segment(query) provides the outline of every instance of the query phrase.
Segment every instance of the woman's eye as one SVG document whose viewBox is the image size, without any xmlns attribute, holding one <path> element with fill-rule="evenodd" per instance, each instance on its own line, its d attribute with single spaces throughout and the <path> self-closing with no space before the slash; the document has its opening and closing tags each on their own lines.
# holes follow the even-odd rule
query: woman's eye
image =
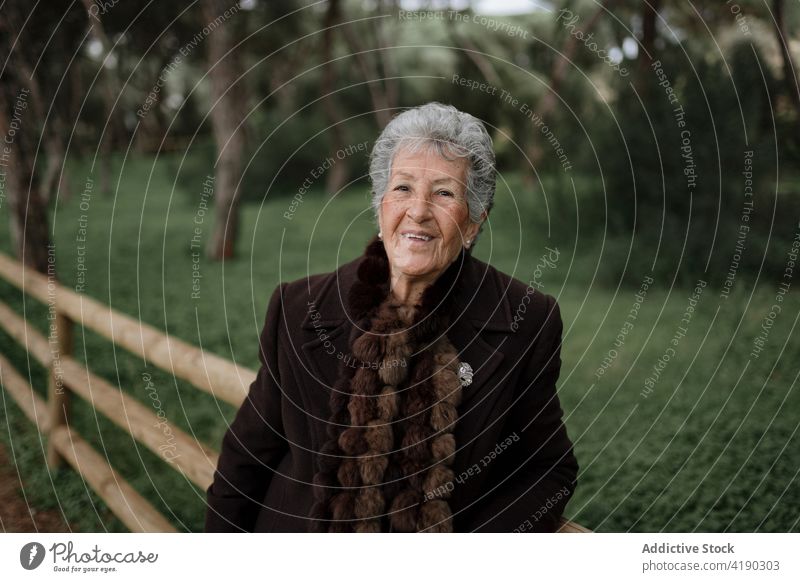
<svg viewBox="0 0 800 582">
<path fill-rule="evenodd" d="M 441 190 L 437 192 L 439 193 L 437 194 L 449 197 L 453 197 L 454 195 L 451 191 L 445 190 Z"/>
<path fill-rule="evenodd" d="M 398 185 L 396 186 L 395 186 L 394 190 L 398 191 L 402 191 L 405 192 L 409 190 L 408 186 L 404 185 Z"/>
</svg>

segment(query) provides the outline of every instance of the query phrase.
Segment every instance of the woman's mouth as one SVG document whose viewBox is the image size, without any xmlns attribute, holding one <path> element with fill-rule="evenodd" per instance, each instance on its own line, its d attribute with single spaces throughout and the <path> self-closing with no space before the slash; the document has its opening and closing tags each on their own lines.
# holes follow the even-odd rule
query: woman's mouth
<svg viewBox="0 0 800 582">
<path fill-rule="evenodd" d="M 429 235 L 413 233 L 402 233 L 401 237 L 409 243 L 415 246 L 419 245 L 423 245 L 431 241 L 434 237 Z"/>
</svg>

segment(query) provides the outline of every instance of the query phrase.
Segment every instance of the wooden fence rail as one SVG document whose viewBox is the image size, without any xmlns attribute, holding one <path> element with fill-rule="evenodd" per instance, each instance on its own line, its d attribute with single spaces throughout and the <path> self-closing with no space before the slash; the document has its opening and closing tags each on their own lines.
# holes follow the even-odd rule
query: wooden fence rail
<svg viewBox="0 0 800 582">
<path fill-rule="evenodd" d="M 6 305 L 0 302 L 0 326 L 32 356 L 49 370 L 47 400 L 43 399 L 4 357 L 0 354 L 0 383 L 38 430 L 48 437 L 47 463 L 54 470 L 65 462 L 81 474 L 112 511 L 133 532 L 175 532 L 173 525 L 136 491 L 69 424 L 70 394 L 79 396 L 138 441 L 158 455 L 163 442 L 163 433 L 158 427 L 158 417 L 151 409 L 90 370 L 72 357 L 72 330 L 74 323 L 90 329 L 153 365 L 238 408 L 246 396 L 256 372 L 184 342 L 86 296 L 74 292 L 0 252 L 0 277 L 46 305 L 50 311 L 50 332 L 47 338 Z M 171 466 L 204 490 L 211 484 L 218 457 L 218 453 L 178 428 L 171 428 L 175 446 L 181 453 L 168 460 Z M 584 527 L 563 519 L 559 531 L 564 533 L 589 532 Z"/>
</svg>

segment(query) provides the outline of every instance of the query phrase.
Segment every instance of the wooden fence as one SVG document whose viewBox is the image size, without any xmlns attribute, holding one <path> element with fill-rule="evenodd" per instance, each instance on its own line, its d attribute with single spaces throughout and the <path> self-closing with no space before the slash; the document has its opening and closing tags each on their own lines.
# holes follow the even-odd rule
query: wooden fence
<svg viewBox="0 0 800 582">
<path fill-rule="evenodd" d="M 41 433 L 47 436 L 47 463 L 51 469 L 58 469 L 65 461 L 81 474 L 114 513 L 133 532 L 175 532 L 174 526 L 126 482 L 124 478 L 69 425 L 70 397 L 75 393 L 153 452 L 160 454 L 163 438 L 158 416 L 148 407 L 103 378 L 96 375 L 72 357 L 72 336 L 75 323 L 90 329 L 153 365 L 238 408 L 243 401 L 256 372 L 184 342 L 86 296 L 74 292 L 0 252 L 0 277 L 49 307 L 49 338 L 43 335 L 4 303 L 0 302 L 0 326 L 49 371 L 47 401 L 39 395 L 0 353 L 0 378 L 2 385 Z M 204 490 L 211 484 L 219 454 L 181 430 L 172 428 L 175 444 L 182 454 L 170 460 L 170 465 Z M 563 519 L 559 532 L 573 533 L 590 531 L 572 522 Z"/>
</svg>

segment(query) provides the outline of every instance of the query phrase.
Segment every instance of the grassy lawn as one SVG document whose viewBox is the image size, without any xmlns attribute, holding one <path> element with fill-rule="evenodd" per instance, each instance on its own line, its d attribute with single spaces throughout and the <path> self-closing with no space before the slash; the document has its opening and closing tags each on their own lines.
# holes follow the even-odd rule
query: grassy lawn
<svg viewBox="0 0 800 582">
<path fill-rule="evenodd" d="M 475 255 L 526 282 L 535 277 L 545 291 L 558 297 L 565 325 L 560 397 L 581 467 L 579 487 L 567 510 L 568 516 L 590 528 L 605 531 L 798 531 L 800 508 L 797 374 L 800 351 L 795 335 L 800 299 L 795 291 L 786 295 L 758 359 L 749 355 L 776 295 L 776 283 L 766 281 L 754 289 L 740 279 L 727 300 L 710 284 L 702 290 L 689 320 L 683 319 L 694 290 L 655 279 L 632 320 L 637 289 L 600 286 L 607 251 L 600 240 L 574 236 L 574 226 L 556 218 L 570 215 L 568 197 L 523 196 L 512 176 L 510 187 L 500 186 L 490 226 L 483 233 Z M 268 297 L 278 282 L 328 270 L 359 255 L 372 232 L 366 190 L 355 190 L 335 200 L 308 193 L 289 219 L 291 196 L 267 194 L 263 204 L 249 202 L 243 207 L 239 258 L 219 264 L 193 258 L 192 238 L 198 228 L 203 241 L 211 231 L 211 210 L 203 216 L 200 204 L 204 176 L 197 176 L 195 191 L 173 187 L 172 165 L 133 158 L 121 169 L 116 196 L 103 197 L 96 192 L 80 207 L 89 166 L 76 162 L 71 168 L 73 196 L 52 214 L 60 280 L 72 288 L 78 281 L 78 250 L 85 244 L 85 293 L 111 306 L 210 351 L 254 369 L 257 365 L 257 343 Z M 216 449 L 235 411 L 91 333 L 78 328 L 75 339 L 76 357 L 150 406 L 142 374 L 149 372 L 168 420 Z M 148 499 L 182 530 L 199 531 L 203 524 L 204 494 L 76 397 L 73 425 Z M 125 530 L 71 469 L 49 474 L 43 462 L 43 441 L 4 392 L 1 437 L 19 470 L 29 502 L 40 508 L 60 508 L 74 528 L 84 531 Z M 0 297 L 42 330 L 46 329 L 45 308 L 5 283 L 0 283 Z M 42 390 L 45 376 L 17 344 L 0 331 L 0 350 Z M 558 249 L 559 260 L 551 267 L 536 269 L 547 246 Z M 201 275 L 197 297 L 192 296 L 193 263 Z M 1 230 L 0 249 L 9 252 L 8 231 Z M 86 243 L 75 240 L 81 228 L 86 228 Z M 560 187 L 555 181 L 545 191 L 556 194 Z"/>
</svg>

